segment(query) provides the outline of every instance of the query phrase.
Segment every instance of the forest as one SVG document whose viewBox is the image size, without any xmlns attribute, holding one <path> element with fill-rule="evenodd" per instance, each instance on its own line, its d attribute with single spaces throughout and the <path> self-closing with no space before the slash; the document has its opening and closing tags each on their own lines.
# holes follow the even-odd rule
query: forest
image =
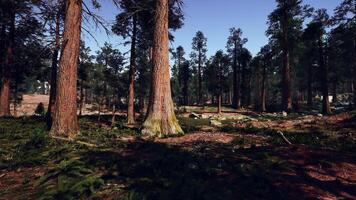
<svg viewBox="0 0 356 200">
<path fill-rule="evenodd" d="M 265 35 L 269 40 L 254 54 L 247 44 L 251 39 L 240 26 L 224 30 L 229 35 L 218 51 L 211 53 L 210 42 L 215 38 L 208 38 L 203 31 L 197 31 L 190 39 L 190 50 L 176 43 L 176 34 L 188 19 L 184 0 L 0 0 L 0 200 L 23 199 L 79 199 L 168 200 L 195 199 L 199 200 L 274 199 L 356 199 L 356 0 L 339 0 L 338 5 L 331 10 L 310 6 L 307 0 L 270 0 L 276 6 L 267 17 Z M 115 10 L 115 19 L 110 23 L 96 12 L 109 3 Z M 104 41 L 92 31 L 101 29 L 107 35 L 115 35 L 120 41 Z M 100 46 L 95 50 L 89 40 Z M 252 20 L 247 17 L 234 21 Z"/>
</svg>

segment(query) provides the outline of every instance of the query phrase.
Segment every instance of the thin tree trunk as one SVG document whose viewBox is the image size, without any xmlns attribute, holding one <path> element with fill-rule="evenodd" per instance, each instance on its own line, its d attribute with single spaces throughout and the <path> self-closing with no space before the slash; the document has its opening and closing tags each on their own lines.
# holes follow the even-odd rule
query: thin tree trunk
<svg viewBox="0 0 356 200">
<path fill-rule="evenodd" d="M 51 129 L 54 113 L 54 106 L 56 97 L 57 81 L 58 62 L 58 58 L 60 47 L 60 26 L 61 14 L 59 10 L 58 9 L 56 16 L 55 40 L 55 46 L 53 52 L 52 58 L 51 73 L 51 77 L 50 84 L 51 86 L 50 91 L 50 95 L 47 113 L 46 112 L 46 117 L 47 129 L 49 130 Z"/>
<path fill-rule="evenodd" d="M 353 108 L 356 109 L 356 34 L 354 31 L 354 49 L 353 64 L 353 75 L 354 73 L 353 78 Z"/>
<path fill-rule="evenodd" d="M 84 87 L 83 89 L 84 82 L 82 79 L 80 82 L 80 98 L 79 102 L 80 100 L 79 105 L 79 116 L 82 116 L 82 112 L 84 103 Z"/>
<path fill-rule="evenodd" d="M 183 131 L 180 126 L 174 112 L 174 106 L 171 95 L 169 60 L 168 17 L 168 0 L 156 0 L 156 10 L 154 18 L 155 24 L 154 28 L 153 47 L 153 52 L 152 61 L 153 65 L 152 70 L 151 88 L 149 105 L 147 114 L 144 124 L 143 122 L 142 134 L 154 137 L 163 137 L 183 134 Z"/>
<path fill-rule="evenodd" d="M 262 80 L 261 95 L 261 112 L 266 112 L 266 77 L 267 73 L 266 71 L 266 67 L 263 68 Z"/>
<path fill-rule="evenodd" d="M 198 62 L 198 105 L 202 105 L 203 104 L 202 101 L 202 73 L 201 64 L 202 56 L 201 49 L 199 49 Z"/>
<path fill-rule="evenodd" d="M 290 56 L 289 43 L 287 27 L 289 23 L 288 21 L 288 17 L 286 11 L 287 10 L 284 10 L 283 17 L 283 21 L 282 25 L 283 31 L 283 38 L 284 42 L 283 47 L 283 57 L 282 78 L 282 92 L 281 90 L 282 96 L 282 109 L 288 112 L 292 110 L 292 98 L 291 83 L 291 79 L 290 68 L 291 70 L 290 61 Z"/>
<path fill-rule="evenodd" d="M 10 116 L 11 115 L 10 110 L 10 95 L 11 79 L 12 79 L 11 75 L 11 71 L 13 63 L 13 46 L 14 42 L 15 20 L 15 12 L 12 7 L 14 3 L 11 3 L 10 9 L 9 14 L 10 12 L 10 18 L 9 25 L 10 29 L 8 35 L 8 37 L 6 55 L 5 63 L 3 67 L 3 71 L 2 84 L 0 90 L 0 117 L 6 116 Z"/>
<path fill-rule="evenodd" d="M 246 96 L 245 98 L 246 88 L 245 83 L 246 79 L 245 81 L 246 77 L 245 72 L 246 68 L 244 67 L 246 67 L 244 63 L 242 66 L 241 73 L 241 82 L 240 97 L 241 105 L 243 108 L 246 104 L 246 100 L 245 102 Z"/>
<path fill-rule="evenodd" d="M 78 130 L 77 117 L 77 68 L 80 46 L 81 27 L 82 11 L 82 0 L 67 0 L 66 14 L 64 28 L 64 37 L 57 82 L 57 91 L 54 110 L 54 116 L 50 134 L 53 136 L 59 136 L 73 138 L 77 135 Z"/>
<path fill-rule="evenodd" d="M 313 106 L 313 100 L 312 83 L 312 67 L 314 66 L 310 65 L 308 66 L 307 81 L 307 105 L 310 110 Z"/>
<path fill-rule="evenodd" d="M 326 61 L 327 53 L 324 54 L 322 39 L 319 39 L 319 62 L 322 72 L 322 84 L 321 82 L 322 88 L 322 93 L 323 97 L 322 106 L 322 113 L 327 115 L 331 114 L 331 111 L 329 99 L 328 82 L 328 67 Z"/>
<path fill-rule="evenodd" d="M 237 48 L 236 43 L 234 48 L 233 63 L 233 100 L 232 107 L 236 109 L 239 108 L 238 103 L 238 98 L 239 94 L 238 87 L 238 78 L 237 56 Z"/>
<path fill-rule="evenodd" d="M 130 62 L 129 79 L 129 86 L 128 97 L 127 104 L 128 102 L 127 115 L 127 124 L 130 125 L 135 124 L 135 119 L 134 100 L 135 96 L 134 91 L 135 82 L 136 68 L 136 45 L 137 25 L 137 19 L 135 15 L 133 18 L 133 29 L 132 33 L 131 52 Z"/>
</svg>

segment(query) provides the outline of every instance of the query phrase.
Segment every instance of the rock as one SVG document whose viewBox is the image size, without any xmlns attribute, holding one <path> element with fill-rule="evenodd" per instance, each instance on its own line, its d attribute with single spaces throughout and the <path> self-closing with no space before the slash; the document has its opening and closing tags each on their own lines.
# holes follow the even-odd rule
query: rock
<svg viewBox="0 0 356 200">
<path fill-rule="evenodd" d="M 209 115 L 205 114 L 202 114 L 201 117 L 203 119 L 209 119 Z"/>
<path fill-rule="evenodd" d="M 210 119 L 210 124 L 213 126 L 222 126 L 222 123 L 220 121 L 212 119 L 211 121 Z"/>
<path fill-rule="evenodd" d="M 288 113 L 284 111 L 283 110 L 282 115 L 283 117 L 287 117 L 288 115 Z"/>
<path fill-rule="evenodd" d="M 320 117 L 323 117 L 323 114 L 319 114 L 316 116 Z"/>
</svg>

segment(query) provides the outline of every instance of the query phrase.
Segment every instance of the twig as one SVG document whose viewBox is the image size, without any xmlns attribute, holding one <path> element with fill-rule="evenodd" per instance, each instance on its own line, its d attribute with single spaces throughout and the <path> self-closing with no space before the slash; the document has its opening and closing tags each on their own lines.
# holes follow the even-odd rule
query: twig
<svg viewBox="0 0 356 200">
<path fill-rule="evenodd" d="M 63 137 L 51 136 L 51 138 L 59 140 L 68 142 L 72 142 L 82 145 L 89 147 L 96 148 L 98 147 L 98 145 L 85 142 L 72 139 L 64 138 Z"/>
<path fill-rule="evenodd" d="M 282 131 L 277 131 L 277 132 L 282 139 L 289 145 L 292 145 L 292 143 L 287 139 Z"/>
</svg>

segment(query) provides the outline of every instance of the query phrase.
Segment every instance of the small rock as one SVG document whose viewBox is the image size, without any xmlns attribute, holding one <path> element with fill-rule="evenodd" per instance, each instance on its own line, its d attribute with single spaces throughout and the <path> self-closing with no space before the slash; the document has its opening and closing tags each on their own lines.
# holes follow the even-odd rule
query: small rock
<svg viewBox="0 0 356 200">
<path fill-rule="evenodd" d="M 323 114 L 319 114 L 316 116 L 320 117 L 323 117 Z"/>
<path fill-rule="evenodd" d="M 284 111 L 283 110 L 282 115 L 283 117 L 287 117 L 288 115 L 288 113 Z"/>
</svg>

